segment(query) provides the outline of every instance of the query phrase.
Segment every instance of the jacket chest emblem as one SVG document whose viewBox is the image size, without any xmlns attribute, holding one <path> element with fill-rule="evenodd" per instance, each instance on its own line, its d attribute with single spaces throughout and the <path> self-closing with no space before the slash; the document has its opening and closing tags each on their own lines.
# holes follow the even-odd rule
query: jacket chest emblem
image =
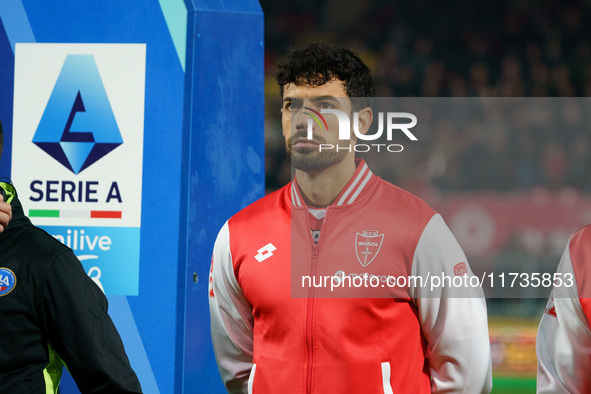
<svg viewBox="0 0 591 394">
<path fill-rule="evenodd" d="M 384 237 L 384 234 L 379 234 L 379 232 L 375 230 L 365 230 L 361 233 L 357 232 L 355 242 L 355 249 L 357 258 L 360 264 L 365 267 L 372 263 L 377 256 L 381 248 Z"/>
<path fill-rule="evenodd" d="M 16 285 L 16 277 L 13 271 L 7 268 L 0 267 L 0 297 L 5 296 L 13 290 Z"/>
</svg>

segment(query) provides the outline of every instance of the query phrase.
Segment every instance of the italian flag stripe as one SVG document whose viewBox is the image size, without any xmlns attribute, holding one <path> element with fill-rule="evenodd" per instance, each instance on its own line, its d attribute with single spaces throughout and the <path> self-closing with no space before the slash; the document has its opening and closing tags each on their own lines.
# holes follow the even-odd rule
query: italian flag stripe
<svg viewBox="0 0 591 394">
<path fill-rule="evenodd" d="M 97 218 L 118 219 L 122 219 L 122 211 L 89 210 L 88 211 L 82 210 L 48 210 L 31 209 L 29 212 L 29 217 L 36 217 L 59 218 Z"/>
</svg>

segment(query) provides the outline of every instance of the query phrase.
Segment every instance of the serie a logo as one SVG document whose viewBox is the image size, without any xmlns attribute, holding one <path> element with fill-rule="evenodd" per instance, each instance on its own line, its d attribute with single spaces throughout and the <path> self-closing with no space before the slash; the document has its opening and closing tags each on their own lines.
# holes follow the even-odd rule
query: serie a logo
<svg viewBox="0 0 591 394">
<path fill-rule="evenodd" d="M 32 142 L 76 175 L 103 157 L 123 143 L 122 137 L 110 104 L 93 55 L 81 54 L 68 54 L 65 60 L 33 138 Z"/>
</svg>

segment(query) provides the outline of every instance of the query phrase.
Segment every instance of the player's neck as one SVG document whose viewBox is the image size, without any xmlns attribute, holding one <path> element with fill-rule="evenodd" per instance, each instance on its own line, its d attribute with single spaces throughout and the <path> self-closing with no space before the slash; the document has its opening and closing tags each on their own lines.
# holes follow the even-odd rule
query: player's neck
<svg viewBox="0 0 591 394">
<path fill-rule="evenodd" d="M 308 206 L 315 207 L 325 207 L 331 204 L 336 198 L 347 184 L 355 172 L 356 166 L 354 159 L 351 160 L 347 157 L 338 164 L 320 172 L 312 173 L 296 170 L 297 183 L 302 193 L 304 200 Z"/>
</svg>

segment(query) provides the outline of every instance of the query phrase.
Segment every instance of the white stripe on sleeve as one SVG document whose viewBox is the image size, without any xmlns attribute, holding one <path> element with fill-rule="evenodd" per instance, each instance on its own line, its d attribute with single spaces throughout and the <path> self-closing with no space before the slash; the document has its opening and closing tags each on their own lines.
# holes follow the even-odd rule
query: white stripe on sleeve
<svg viewBox="0 0 591 394">
<path fill-rule="evenodd" d="M 492 387 L 492 372 L 491 351 L 488 330 L 486 305 L 482 289 L 478 287 L 455 289 L 445 285 L 431 291 L 430 286 L 418 286 L 410 290 L 411 294 L 417 305 L 423 333 L 428 343 L 430 352 L 429 363 L 432 379 L 432 393 L 453 392 L 464 392 L 469 389 L 469 393 L 489 393 Z M 425 228 L 416 248 L 410 273 L 424 278 L 445 275 L 455 277 L 454 267 L 459 265 L 466 270 L 469 276 L 473 275 L 462 250 L 451 232 L 439 214 L 435 214 Z"/>
<path fill-rule="evenodd" d="M 391 374 L 391 367 L 389 362 L 382 362 L 381 364 L 383 388 L 384 394 L 393 394 L 393 390 L 391 386 L 390 380 Z"/>
<path fill-rule="evenodd" d="M 211 282 L 213 293 L 209 298 L 209 305 L 211 321 L 211 333 L 215 355 L 221 377 L 229 393 L 243 393 L 247 391 L 248 380 L 253 364 L 253 334 L 254 322 L 252 314 L 252 307 L 244 295 L 235 277 L 234 272 L 230 247 L 230 237 L 228 221 L 226 222 L 220 231 L 215 243 L 212 261 Z"/>
<path fill-rule="evenodd" d="M 589 371 L 591 356 L 591 335 L 588 322 L 580 303 L 576 280 L 568 244 L 560 261 L 557 271 L 562 279 L 570 275 L 575 279 L 573 286 L 564 286 L 564 279 L 561 286 L 555 287 L 549 298 L 547 306 L 539 325 L 536 342 L 536 352 L 538 361 L 537 388 L 537 393 L 586 393 L 591 389 L 591 376 Z"/>
</svg>

